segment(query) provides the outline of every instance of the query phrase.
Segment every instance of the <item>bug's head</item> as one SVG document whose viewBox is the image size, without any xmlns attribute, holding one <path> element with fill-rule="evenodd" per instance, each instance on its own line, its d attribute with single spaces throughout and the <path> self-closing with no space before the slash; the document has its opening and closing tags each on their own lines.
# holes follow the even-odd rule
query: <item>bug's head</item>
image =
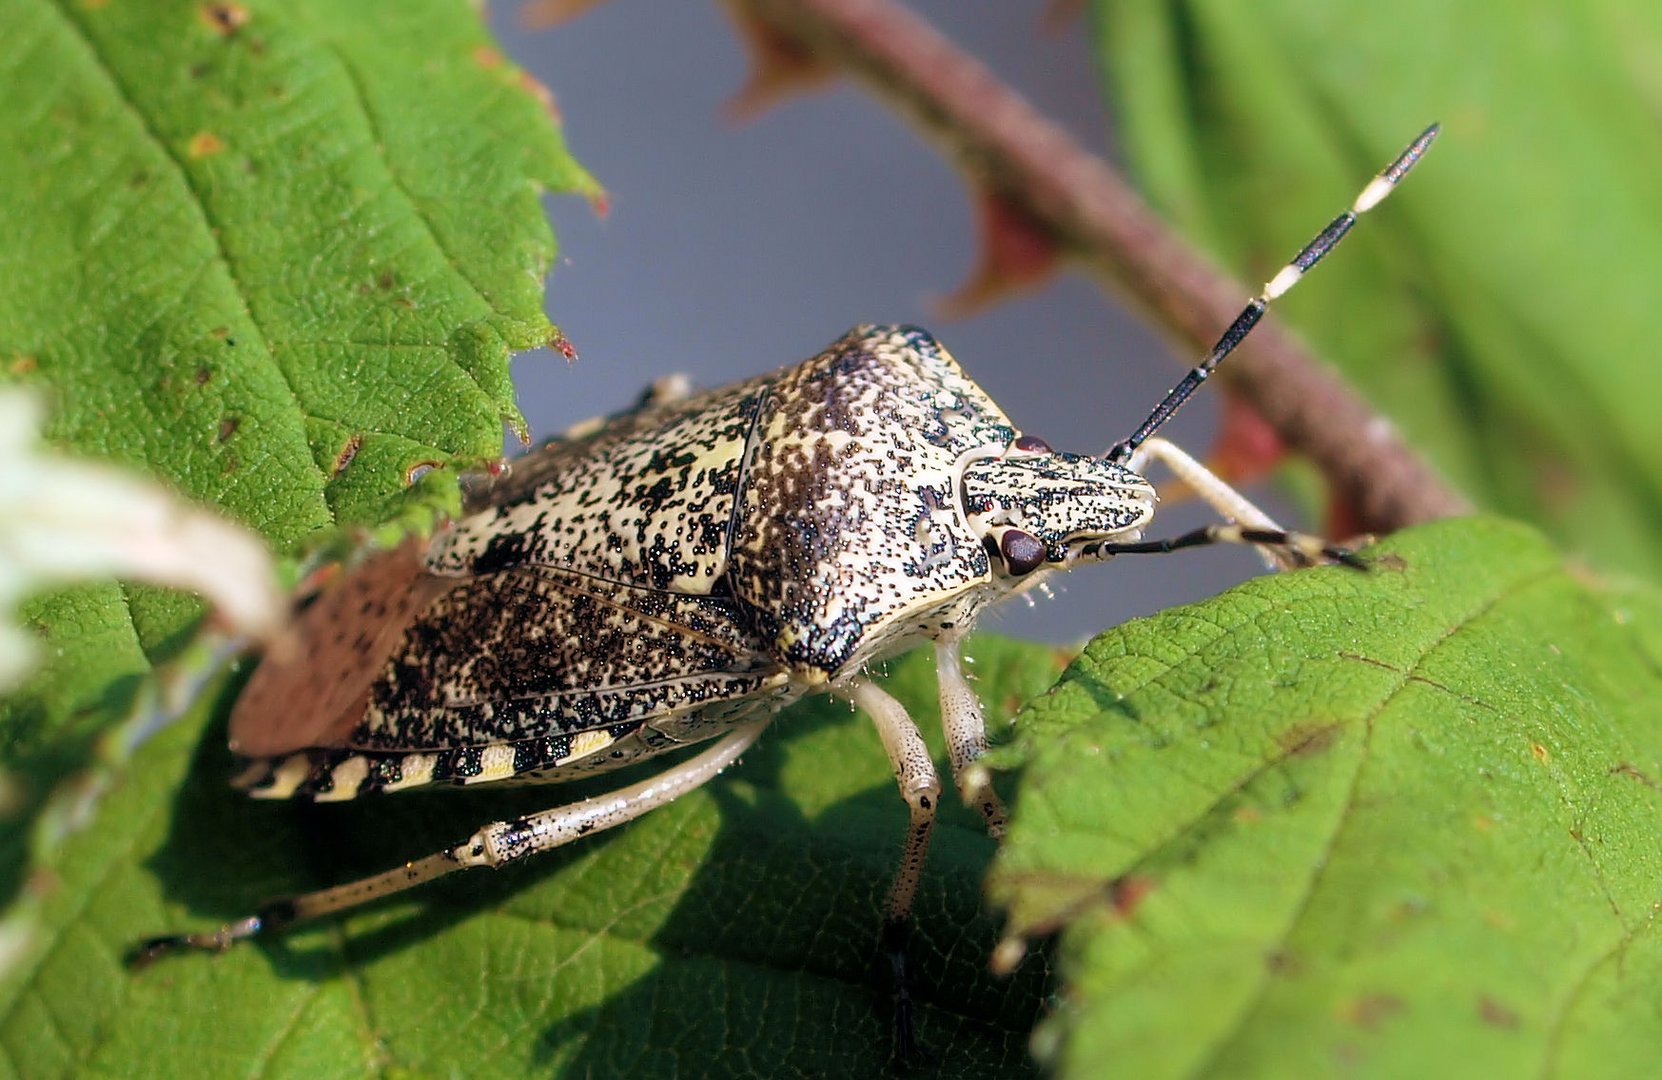
<svg viewBox="0 0 1662 1080">
<path fill-rule="evenodd" d="M 962 470 L 961 497 L 967 523 L 987 549 L 996 575 L 1022 579 L 1043 567 L 1066 568 L 1090 554 L 1094 546 L 1106 540 L 1135 540 L 1154 513 L 1156 492 L 1147 481 L 1124 466 L 1108 459 L 1053 451 L 1041 438 L 1021 435 L 1003 453 L 972 459 Z"/>
</svg>

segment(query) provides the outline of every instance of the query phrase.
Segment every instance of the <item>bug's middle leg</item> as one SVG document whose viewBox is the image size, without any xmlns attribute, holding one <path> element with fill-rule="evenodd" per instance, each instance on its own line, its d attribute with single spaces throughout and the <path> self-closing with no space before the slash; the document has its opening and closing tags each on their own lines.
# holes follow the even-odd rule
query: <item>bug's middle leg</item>
<svg viewBox="0 0 1662 1080">
<path fill-rule="evenodd" d="M 873 683 L 861 680 L 844 690 L 845 696 L 873 720 L 892 765 L 900 791 L 910 810 L 910 820 L 900 863 L 890 888 L 885 914 L 887 923 L 905 923 L 913 906 L 935 821 L 941 785 L 927 746 L 903 705 Z"/>
<path fill-rule="evenodd" d="M 911 812 L 900 863 L 890 886 L 881 943 L 893 970 L 896 998 L 895 1035 L 899 1056 L 912 1057 L 918 1054 L 913 1018 L 913 973 L 908 947 L 910 918 L 936 817 L 936 810 L 942 787 L 926 744 L 903 704 L 875 685 L 862 679 L 842 689 L 841 693 L 873 720 L 893 767 L 900 791 Z"/>
<path fill-rule="evenodd" d="M 940 640 L 936 649 L 937 673 L 943 729 L 946 737 L 953 776 L 963 802 L 981 813 L 988 832 L 995 840 L 1003 837 L 1007 823 L 1007 810 L 992 785 L 990 773 L 978 760 L 986 751 L 988 744 L 982 703 L 962 671 L 961 638 Z"/>
</svg>

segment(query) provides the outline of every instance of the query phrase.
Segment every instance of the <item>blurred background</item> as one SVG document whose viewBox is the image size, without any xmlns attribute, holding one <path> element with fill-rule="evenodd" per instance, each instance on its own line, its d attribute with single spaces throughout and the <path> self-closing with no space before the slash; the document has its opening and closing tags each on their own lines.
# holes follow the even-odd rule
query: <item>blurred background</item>
<svg viewBox="0 0 1662 1080">
<path fill-rule="evenodd" d="M 724 109 L 747 79 L 747 59 L 731 23 L 717 4 L 614 0 L 552 30 L 527 29 L 516 4 L 491 5 L 492 26 L 511 56 L 555 92 L 570 146 L 612 197 L 603 220 L 576 198 L 548 200 L 562 252 L 549 281 L 548 310 L 581 355 L 574 366 L 545 350 L 519 356 L 513 369 L 524 413 L 539 439 L 589 416 L 615 411 L 663 373 L 685 372 L 701 387 L 716 386 L 804 359 L 859 322 L 909 322 L 929 327 L 1020 426 L 1062 449 L 1097 453 L 1134 428 L 1194 358 L 1172 356 L 1153 333 L 1077 272 L 967 319 L 943 319 L 934 305 L 967 278 L 976 261 L 975 215 L 963 181 L 942 157 L 873 97 L 846 79 L 737 124 Z M 1042 5 L 936 1 L 909 5 L 1089 147 L 1110 156 L 1109 123 L 1080 22 L 1046 30 Z M 1074 642 L 1123 619 L 1215 593 L 1262 567 L 1250 551 L 1218 550 L 1131 559 L 1055 579 L 1056 599 L 1015 600 L 982 621 L 999 632 L 1058 642 Z M 1219 412 L 1213 394 L 1202 394 L 1168 429 L 1172 437 L 1204 453 Z M 1324 201 L 1304 207 L 1305 232 L 1286 235 L 1284 259 L 1352 196 L 1338 186 Z M 1208 519 L 1200 507 L 1180 504 L 1161 516 L 1156 534 L 1169 536 Z"/>
</svg>

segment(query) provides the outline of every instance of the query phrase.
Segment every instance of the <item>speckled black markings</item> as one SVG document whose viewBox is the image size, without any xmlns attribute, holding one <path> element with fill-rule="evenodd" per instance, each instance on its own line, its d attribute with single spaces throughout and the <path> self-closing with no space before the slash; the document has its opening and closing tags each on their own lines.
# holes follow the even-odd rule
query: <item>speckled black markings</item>
<svg viewBox="0 0 1662 1080">
<path fill-rule="evenodd" d="M 508 477 L 468 490 L 470 514 L 423 549 L 416 540 L 368 558 L 304 614 L 293 656 L 270 656 L 252 676 L 231 717 L 232 747 L 255 757 L 238 781 L 269 797 L 344 798 L 427 785 L 562 781 L 710 739 L 711 745 L 599 800 L 553 807 L 520 820 L 487 823 L 462 842 L 376 875 L 299 896 L 268 919 L 322 917 L 460 870 L 497 865 L 639 817 L 710 780 L 753 745 L 774 711 L 807 693 L 825 691 L 855 704 L 875 722 L 910 813 L 907 837 L 885 906 L 885 940 L 895 970 L 900 1058 L 910 1042 L 915 998 L 904 939 L 943 786 L 923 737 L 904 706 L 867 678 L 867 664 L 926 641 L 934 643 L 941 719 L 958 794 L 999 838 L 1008 816 L 979 759 L 987 747 L 985 711 L 963 669 L 963 636 L 982 609 L 1079 563 L 1219 542 L 1260 544 L 1303 559 L 1356 557 L 1278 528 L 1258 510 L 1155 433 L 1276 299 L 1349 228 L 1333 225 L 1271 279 L 1214 347 L 1133 433 L 1100 458 L 1073 457 L 1019 431 L 924 330 L 861 326 L 806 363 L 693 398 L 666 379 L 635 410 L 580 425 L 519 463 Z M 1235 524 L 1207 526 L 1166 540 L 1143 541 L 1156 495 L 1130 463 L 1164 463 Z M 132 955 L 140 964 L 179 949 L 219 950 L 262 931 L 262 914 L 204 933 L 151 938 Z M 1360 193 L 1342 223 L 1376 205 L 1431 143 L 1433 126 Z"/>
<path fill-rule="evenodd" d="M 1032 542 L 1058 564 L 1081 531 L 1126 533 L 1152 512 L 1152 491 L 1121 466 L 1051 452 L 1042 440 L 1024 436 L 926 331 L 862 326 L 805 363 L 718 391 L 632 411 L 581 436 L 551 443 L 515 467 L 480 509 L 434 540 L 425 560 L 430 574 L 458 581 L 416 616 L 371 689 L 368 708 L 342 746 L 309 750 L 303 780 L 289 756 L 272 758 L 255 791 L 324 798 L 434 783 L 547 780 L 611 768 L 716 735 L 946 629 L 969 624 L 981 608 L 1023 586 L 1012 581 L 1038 568 Z"/>
</svg>

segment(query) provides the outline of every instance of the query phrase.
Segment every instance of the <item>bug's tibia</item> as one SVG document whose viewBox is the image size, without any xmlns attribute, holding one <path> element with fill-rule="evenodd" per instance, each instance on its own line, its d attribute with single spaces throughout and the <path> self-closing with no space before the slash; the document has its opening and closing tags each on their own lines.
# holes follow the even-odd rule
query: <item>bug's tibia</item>
<svg viewBox="0 0 1662 1080">
<path fill-rule="evenodd" d="M 1326 559 L 1359 569 L 1367 569 L 1367 564 L 1352 551 L 1307 534 L 1278 530 L 1244 527 L 1237 524 L 1213 524 L 1174 537 L 1158 540 L 1130 542 L 1105 542 L 1097 546 L 1096 553 L 1104 557 L 1123 554 L 1167 553 L 1186 548 L 1223 543 L 1257 545 L 1281 548 L 1298 557 L 1313 563 Z"/>
<path fill-rule="evenodd" d="M 926 743 L 905 709 L 896 699 L 869 681 L 860 680 L 839 691 L 873 720 L 893 767 L 900 792 L 911 813 L 900 861 L 889 891 L 886 914 L 890 922 L 902 922 L 909 918 L 927 855 L 942 787 Z"/>
<path fill-rule="evenodd" d="M 1266 283 L 1261 294 L 1251 300 L 1202 361 L 1176 385 L 1132 435 L 1118 443 L 1108 453 L 1109 460 L 1125 463 L 1142 443 L 1154 434 L 1186 401 L 1258 323 L 1270 303 L 1290 290 L 1303 276 L 1333 250 L 1354 225 L 1358 217 L 1380 203 L 1423 156 L 1438 134 L 1439 126 L 1433 123 L 1411 142 L 1386 168 L 1365 186 L 1347 210 L 1339 215 L 1299 250 L 1295 256 Z"/>
<path fill-rule="evenodd" d="M 1004 835 L 1008 812 L 992 785 L 990 771 L 977 760 L 987 751 L 986 726 L 982 704 L 967 679 L 962 666 L 961 639 L 942 640 L 937 646 L 937 676 L 943 729 L 946 739 L 953 776 L 963 803 L 981 814 L 989 834 L 996 840 Z"/>
<path fill-rule="evenodd" d="M 1128 466 L 1133 472 L 1149 476 L 1151 464 L 1158 463 L 1224 519 L 1253 528 L 1280 530 L 1279 524 L 1238 490 L 1179 446 L 1163 438 L 1156 437 L 1148 440 L 1130 459 Z"/>
</svg>

